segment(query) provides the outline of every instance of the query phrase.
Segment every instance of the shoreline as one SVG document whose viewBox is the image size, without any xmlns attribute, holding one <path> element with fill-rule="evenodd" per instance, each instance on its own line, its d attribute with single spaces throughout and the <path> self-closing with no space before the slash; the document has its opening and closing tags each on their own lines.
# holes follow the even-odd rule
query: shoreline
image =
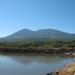
<svg viewBox="0 0 75 75">
<path fill-rule="evenodd" d="M 11 48 L 7 47 L 9 48 L 4 48 L 0 47 L 0 53 L 9 54 L 7 53 L 14 54 L 12 53 L 17 54 L 23 54 L 27 53 L 28 54 L 30 53 L 42 55 L 48 54 L 46 55 L 58 55 L 71 56 L 75 56 L 75 48 L 32 48 L 34 49 L 28 48 Z"/>
<path fill-rule="evenodd" d="M 46 75 L 75 75 L 75 61 L 69 64 L 65 65 L 64 66 L 64 67 L 54 72 L 47 73 Z"/>
</svg>

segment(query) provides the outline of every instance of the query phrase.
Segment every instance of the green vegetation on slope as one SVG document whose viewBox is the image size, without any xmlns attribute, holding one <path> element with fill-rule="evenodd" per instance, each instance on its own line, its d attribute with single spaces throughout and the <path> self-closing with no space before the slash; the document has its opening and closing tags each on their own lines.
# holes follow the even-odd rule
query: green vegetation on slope
<svg viewBox="0 0 75 75">
<path fill-rule="evenodd" d="M 4 47 L 7 48 L 5 47 L 14 48 L 39 48 L 37 47 L 44 48 L 58 48 L 71 47 L 75 47 L 75 40 L 65 41 L 63 41 L 59 40 L 61 41 L 57 40 L 58 41 L 54 40 L 51 40 L 47 41 L 41 42 L 43 41 L 39 42 L 40 41 L 27 42 L 22 42 L 24 41 L 19 42 L 15 41 L 16 42 L 6 42 L 0 43 L 0 47 Z"/>
</svg>

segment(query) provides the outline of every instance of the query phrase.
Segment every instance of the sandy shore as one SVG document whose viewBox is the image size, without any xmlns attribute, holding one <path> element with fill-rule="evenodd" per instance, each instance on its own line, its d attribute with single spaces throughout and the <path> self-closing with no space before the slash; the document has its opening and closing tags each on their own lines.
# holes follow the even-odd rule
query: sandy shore
<svg viewBox="0 0 75 75">
<path fill-rule="evenodd" d="M 48 73 L 47 75 L 75 75 L 75 62 L 73 62 L 71 63 L 66 65 L 62 68 L 58 70 L 55 72 Z"/>
<path fill-rule="evenodd" d="M 63 67 L 63 68 L 58 71 L 58 75 L 75 75 L 75 62 L 68 64 Z"/>
</svg>

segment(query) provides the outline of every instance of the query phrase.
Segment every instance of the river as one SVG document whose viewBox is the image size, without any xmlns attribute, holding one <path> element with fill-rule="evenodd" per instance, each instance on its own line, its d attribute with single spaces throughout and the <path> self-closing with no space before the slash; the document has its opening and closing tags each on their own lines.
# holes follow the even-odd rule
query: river
<svg viewBox="0 0 75 75">
<path fill-rule="evenodd" d="M 62 67 L 66 64 L 67 64 L 74 61 L 75 59 L 73 58 L 65 58 L 57 56 L 50 56 L 44 55 L 46 56 L 42 55 L 41 56 L 39 55 L 19 55 L 21 56 L 15 55 L 0 55 L 0 75 L 45 75 L 49 72 L 54 71 L 61 68 Z"/>
</svg>

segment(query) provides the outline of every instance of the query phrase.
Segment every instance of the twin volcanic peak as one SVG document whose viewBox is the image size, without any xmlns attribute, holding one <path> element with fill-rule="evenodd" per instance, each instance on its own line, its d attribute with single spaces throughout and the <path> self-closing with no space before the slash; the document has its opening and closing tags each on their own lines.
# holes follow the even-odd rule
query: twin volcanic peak
<svg viewBox="0 0 75 75">
<path fill-rule="evenodd" d="M 29 39 L 32 38 L 43 38 L 56 39 L 64 39 L 71 38 L 75 38 L 75 34 L 72 34 L 64 32 L 58 30 L 52 29 L 42 29 L 35 31 L 34 31 L 27 29 L 23 29 L 11 35 L 6 37 L 7 38 L 11 38 L 12 39 L 16 38 L 16 39 L 29 38 Z"/>
</svg>

